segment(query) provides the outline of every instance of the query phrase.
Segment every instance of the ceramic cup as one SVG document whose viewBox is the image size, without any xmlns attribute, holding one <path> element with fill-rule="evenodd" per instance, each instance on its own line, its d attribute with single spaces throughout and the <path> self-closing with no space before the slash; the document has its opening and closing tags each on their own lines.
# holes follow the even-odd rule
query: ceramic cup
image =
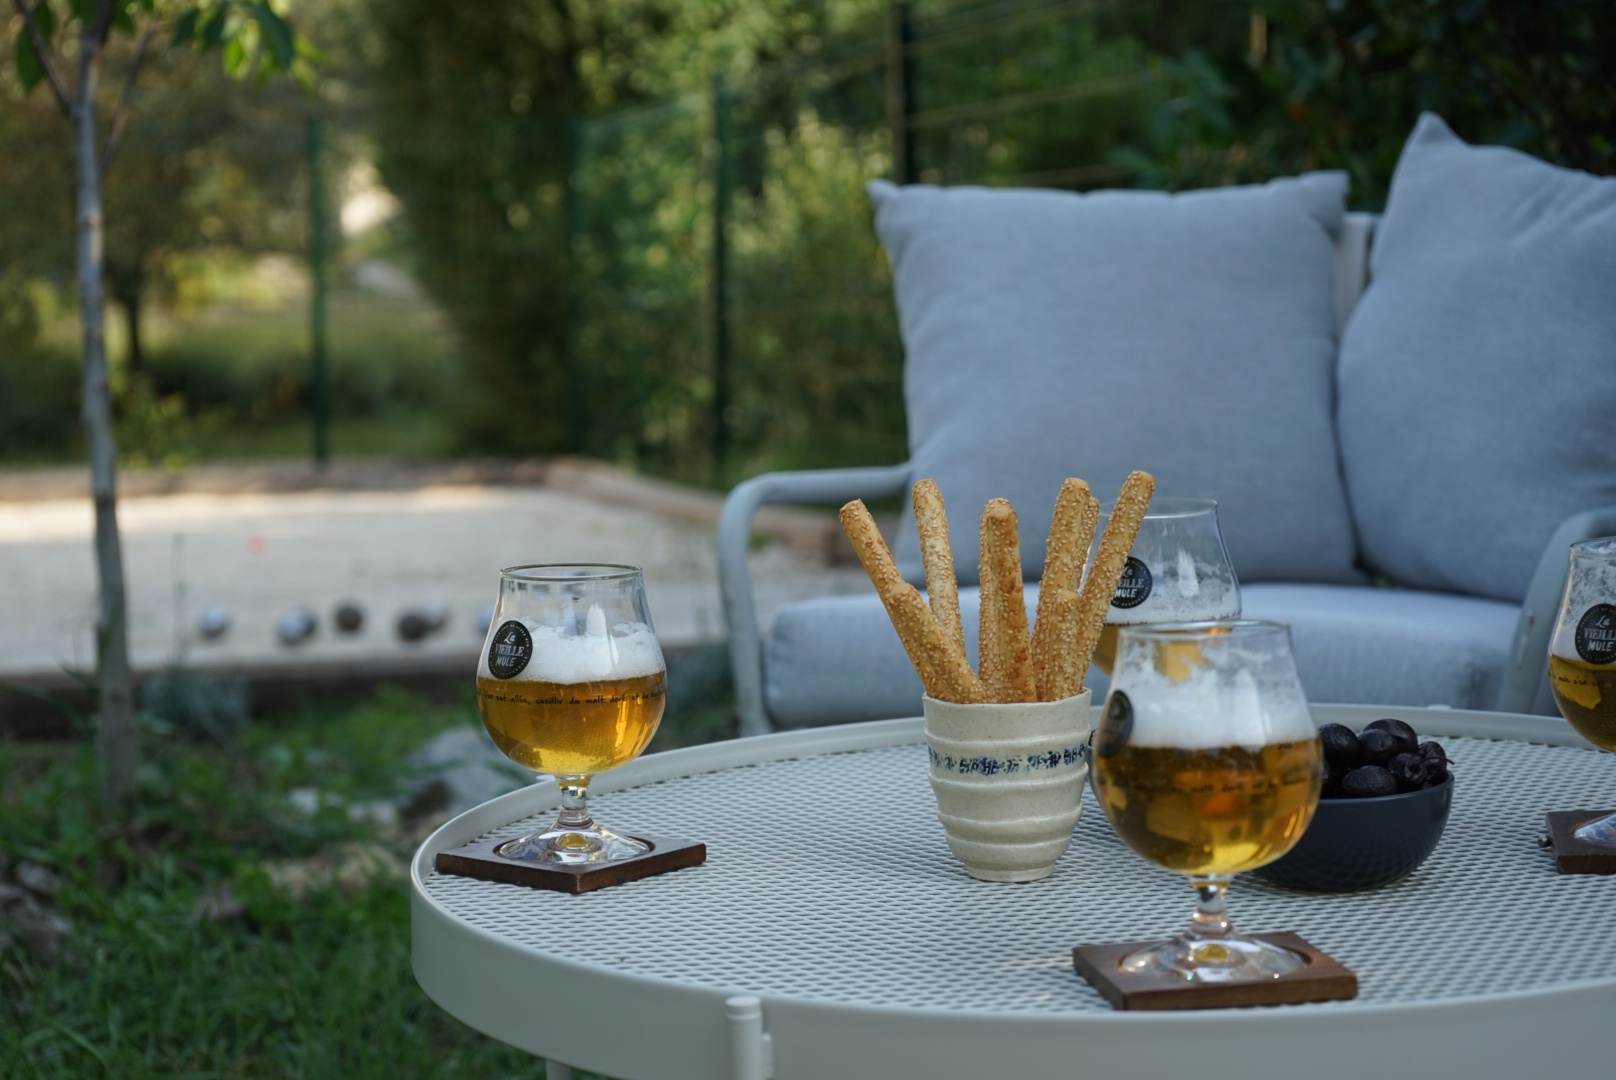
<svg viewBox="0 0 1616 1080">
<path fill-rule="evenodd" d="M 992 881 L 1028 882 L 1048 876 L 1068 846 L 1081 810 L 1081 793 L 1088 772 L 1087 743 L 1090 727 L 1090 693 L 1086 690 L 1077 696 L 1050 703 L 959 704 L 924 698 L 923 707 L 930 761 L 929 775 L 948 845 L 973 878 Z"/>
</svg>

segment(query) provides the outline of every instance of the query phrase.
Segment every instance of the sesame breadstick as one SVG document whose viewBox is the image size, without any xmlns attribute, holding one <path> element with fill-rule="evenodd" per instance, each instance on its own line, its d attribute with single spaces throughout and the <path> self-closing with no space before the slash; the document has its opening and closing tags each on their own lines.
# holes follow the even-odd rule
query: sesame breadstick
<svg viewBox="0 0 1616 1080">
<path fill-rule="evenodd" d="M 970 703 L 985 700 L 983 688 L 966 661 L 963 648 L 954 648 L 914 587 L 903 580 L 888 548 L 866 506 L 858 499 L 843 506 L 839 515 L 843 529 L 881 598 L 902 643 L 923 684 L 927 695 L 939 700 Z"/>
<path fill-rule="evenodd" d="M 982 595 L 982 620 L 992 624 L 999 683 L 992 688 L 996 700 L 1008 702 L 1036 701 L 1037 694 L 1032 664 L 1021 568 L 1017 517 L 1009 502 L 1003 499 L 993 499 L 984 508 L 982 549 L 985 565 L 992 566 L 992 591 L 984 587 Z"/>
<path fill-rule="evenodd" d="M 959 606 L 958 585 L 953 561 L 944 503 L 938 486 L 933 479 L 922 479 L 912 488 L 912 499 L 930 608 L 947 638 L 964 654 L 964 635 Z"/>
<path fill-rule="evenodd" d="M 1053 700 L 1045 695 L 1045 684 L 1057 681 L 1057 670 L 1065 659 L 1051 652 L 1055 628 L 1051 617 L 1055 593 L 1062 589 L 1073 589 L 1078 586 L 1090 539 L 1081 539 L 1091 496 L 1086 481 L 1069 477 L 1063 482 L 1057 498 L 1046 544 L 1046 553 L 1034 626 L 1032 647 L 1034 674 L 1041 700 Z M 1089 524 L 1088 532 L 1091 539 L 1093 525 Z"/>
<path fill-rule="evenodd" d="M 1115 592 L 1154 489 L 1154 478 L 1148 473 L 1134 470 L 1125 481 L 1103 534 L 1092 566 L 1082 588 L 1077 643 L 1078 685 L 1081 689 Z"/>
</svg>

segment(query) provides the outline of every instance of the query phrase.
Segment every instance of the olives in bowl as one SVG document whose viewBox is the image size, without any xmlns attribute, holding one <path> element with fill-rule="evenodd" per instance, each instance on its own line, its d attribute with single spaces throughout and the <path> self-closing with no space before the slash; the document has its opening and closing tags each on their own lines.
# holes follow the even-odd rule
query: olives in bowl
<svg viewBox="0 0 1616 1080">
<path fill-rule="evenodd" d="M 1439 743 L 1421 741 L 1411 727 L 1398 719 L 1378 720 L 1359 733 L 1338 724 L 1324 725 L 1319 732 L 1325 755 L 1325 779 L 1321 798 L 1309 829 L 1284 857 L 1249 872 L 1273 884 L 1304 891 L 1347 892 L 1376 888 L 1402 879 L 1423 863 L 1439 842 L 1449 813 L 1453 784 L 1449 758 Z"/>
</svg>

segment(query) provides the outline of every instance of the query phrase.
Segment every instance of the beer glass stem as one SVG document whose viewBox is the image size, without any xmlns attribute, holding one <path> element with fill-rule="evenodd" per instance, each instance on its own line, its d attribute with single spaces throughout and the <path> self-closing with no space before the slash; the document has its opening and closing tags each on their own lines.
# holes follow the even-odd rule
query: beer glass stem
<svg viewBox="0 0 1616 1080">
<path fill-rule="evenodd" d="M 596 826 L 587 806 L 587 798 L 590 776 L 586 775 L 557 776 L 562 798 L 561 811 L 552 830 L 556 831 L 593 831 Z"/>
<path fill-rule="evenodd" d="M 1226 905 L 1227 889 L 1231 879 L 1226 876 L 1192 877 L 1192 884 L 1196 891 L 1198 902 L 1187 937 L 1196 941 L 1226 939 L 1234 935 L 1234 929 L 1227 916 Z"/>
</svg>

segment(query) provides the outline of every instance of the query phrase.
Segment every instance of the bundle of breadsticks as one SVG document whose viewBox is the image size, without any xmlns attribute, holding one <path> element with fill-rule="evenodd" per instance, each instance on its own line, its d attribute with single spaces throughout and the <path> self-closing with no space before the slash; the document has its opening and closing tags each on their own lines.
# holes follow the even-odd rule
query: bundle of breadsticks
<svg viewBox="0 0 1616 1080">
<path fill-rule="evenodd" d="M 912 497 L 929 601 L 901 577 L 890 551 L 864 503 L 857 499 L 840 509 L 840 522 L 879 594 L 929 697 L 942 701 L 970 703 L 1057 701 L 1080 693 L 1111 602 L 1154 489 L 1154 477 L 1135 470 L 1125 481 L 1086 579 L 1083 572 L 1099 517 L 1099 503 L 1082 479 L 1068 478 L 1060 489 L 1048 538 L 1035 621 L 1030 634 L 1024 599 L 1017 518 L 1009 501 L 995 498 L 985 505 L 981 520 L 980 565 L 979 673 L 971 669 L 966 653 L 957 582 L 943 501 L 937 483 L 926 478 L 913 485 Z"/>
</svg>

